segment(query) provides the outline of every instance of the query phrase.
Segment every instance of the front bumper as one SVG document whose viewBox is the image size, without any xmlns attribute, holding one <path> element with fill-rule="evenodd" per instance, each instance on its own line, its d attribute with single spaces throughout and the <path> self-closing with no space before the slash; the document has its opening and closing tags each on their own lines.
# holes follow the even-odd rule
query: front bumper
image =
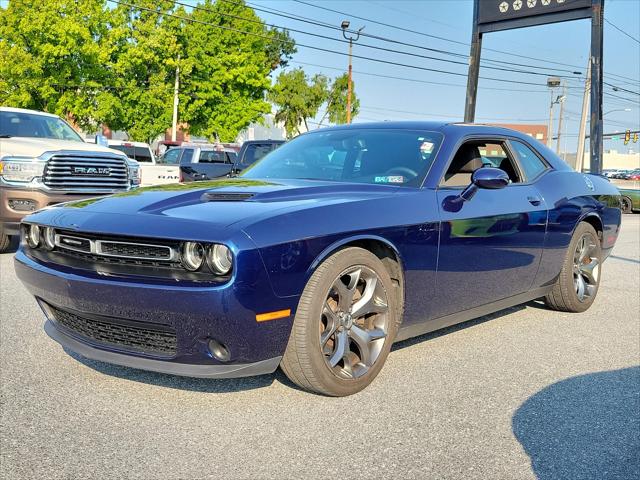
<svg viewBox="0 0 640 480">
<path fill-rule="evenodd" d="M 0 226 L 3 227 L 4 233 L 8 235 L 19 235 L 19 224 L 23 217 L 45 207 L 65 202 L 84 199 L 97 196 L 101 194 L 74 194 L 54 193 L 36 189 L 14 188 L 2 184 L 0 190 Z M 14 202 L 17 201 L 29 205 L 29 209 L 22 210 L 14 208 L 10 205 L 10 201 Z"/>
<path fill-rule="evenodd" d="M 49 336 L 66 348 L 86 357 L 101 361 L 154 371 L 180 375 L 217 378 L 254 375 L 274 372 L 286 347 L 298 298 L 281 299 L 274 294 L 258 252 L 254 250 L 241 253 L 237 259 L 237 271 L 242 273 L 225 284 L 210 284 L 183 282 L 152 282 L 137 278 L 114 278 L 107 275 L 37 262 L 21 248 L 15 255 L 16 274 L 40 304 L 91 316 L 111 317 L 118 320 L 170 327 L 175 333 L 176 346 L 175 354 L 170 356 L 133 349 L 125 345 L 115 345 L 90 338 L 59 323 L 50 314 L 44 328 Z M 290 317 L 264 322 L 256 322 L 256 314 L 290 308 L 292 313 Z M 218 361 L 208 348 L 211 339 L 224 345 L 231 353 L 227 362 Z"/>
<path fill-rule="evenodd" d="M 64 348 L 90 359 L 118 365 L 157 372 L 190 377 L 211 378 L 233 378 L 266 374 L 274 372 L 280 364 L 281 356 L 257 362 L 245 364 L 198 365 L 177 363 L 131 356 L 99 349 L 90 346 L 75 339 L 59 330 L 51 320 L 47 320 L 43 328 L 47 334 Z"/>
</svg>

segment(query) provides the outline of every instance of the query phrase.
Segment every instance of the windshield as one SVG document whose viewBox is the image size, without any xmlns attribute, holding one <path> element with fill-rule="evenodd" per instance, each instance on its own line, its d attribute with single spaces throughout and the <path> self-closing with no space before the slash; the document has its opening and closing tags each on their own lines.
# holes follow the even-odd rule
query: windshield
<svg viewBox="0 0 640 480">
<path fill-rule="evenodd" d="M 443 136 L 436 132 L 390 129 L 364 129 L 350 128 L 343 130 L 320 131 L 300 136 L 271 152 L 244 172 L 241 176 L 247 178 L 307 179 L 346 182 L 386 184 L 409 186 L 420 186 L 434 159 Z"/>
<path fill-rule="evenodd" d="M 57 117 L 26 113 L 22 112 L 0 111 L 0 137 L 24 137 L 45 138 L 83 142 L 83 139 L 65 122 Z"/>
<path fill-rule="evenodd" d="M 130 158 L 135 160 L 139 162 L 153 162 L 153 157 L 151 152 L 149 148 L 143 147 L 138 147 L 127 145 L 109 145 L 109 148 L 115 149 L 120 151 L 126 154 Z"/>
</svg>

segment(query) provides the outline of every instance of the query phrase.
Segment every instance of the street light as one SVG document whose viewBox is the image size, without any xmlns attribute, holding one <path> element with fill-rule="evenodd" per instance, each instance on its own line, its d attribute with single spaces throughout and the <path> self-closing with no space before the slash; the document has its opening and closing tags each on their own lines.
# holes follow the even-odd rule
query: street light
<svg viewBox="0 0 640 480">
<path fill-rule="evenodd" d="M 603 114 L 603 117 L 608 114 L 611 113 L 615 112 L 619 112 L 623 111 L 626 112 L 630 112 L 631 110 L 631 108 L 626 108 L 622 109 L 615 109 L 608 111 Z"/>
<path fill-rule="evenodd" d="M 561 85 L 561 79 L 558 77 L 547 77 L 547 85 L 550 89 L 550 106 L 548 126 L 547 140 L 547 144 L 550 149 L 552 144 L 553 130 L 553 105 L 559 103 L 565 99 L 558 96 L 554 102 L 554 89 Z"/>
<path fill-rule="evenodd" d="M 356 42 L 360 38 L 360 33 L 364 28 L 364 26 L 357 31 L 355 36 L 351 35 L 347 36 L 347 29 L 349 28 L 350 24 L 349 20 L 343 20 L 341 24 L 342 33 L 344 38 L 349 41 L 349 52 L 348 56 L 349 60 L 348 69 L 348 88 L 347 97 L 346 118 L 347 124 L 351 124 L 351 108 L 352 86 L 352 48 L 353 42 Z"/>
</svg>

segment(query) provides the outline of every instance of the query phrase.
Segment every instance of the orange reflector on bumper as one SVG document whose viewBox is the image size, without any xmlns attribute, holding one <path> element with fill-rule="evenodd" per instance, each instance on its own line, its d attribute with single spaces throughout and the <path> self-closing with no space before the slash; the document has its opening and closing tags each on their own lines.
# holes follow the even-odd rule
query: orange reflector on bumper
<svg viewBox="0 0 640 480">
<path fill-rule="evenodd" d="M 281 318 L 285 318 L 291 315 L 291 309 L 282 310 L 266 313 L 256 315 L 256 321 L 261 322 L 279 319 Z"/>
</svg>

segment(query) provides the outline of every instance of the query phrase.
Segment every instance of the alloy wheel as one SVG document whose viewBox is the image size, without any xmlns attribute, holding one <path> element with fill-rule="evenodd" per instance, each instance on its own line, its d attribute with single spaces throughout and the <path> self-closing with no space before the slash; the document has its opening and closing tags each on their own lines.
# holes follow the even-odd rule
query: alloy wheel
<svg viewBox="0 0 640 480">
<path fill-rule="evenodd" d="M 337 277 L 330 288 L 323 305 L 320 326 L 320 347 L 327 365 L 339 378 L 352 379 L 361 377 L 372 367 L 380 355 L 388 332 L 389 314 L 387 294 L 379 277 L 372 269 L 364 266 L 351 266 Z"/>
<path fill-rule="evenodd" d="M 591 234 L 587 233 L 582 236 L 578 242 L 574 253 L 573 272 L 575 291 L 580 302 L 584 302 L 589 298 L 595 295 L 599 280 L 600 261 L 597 255 L 597 246 L 596 241 Z"/>
</svg>

